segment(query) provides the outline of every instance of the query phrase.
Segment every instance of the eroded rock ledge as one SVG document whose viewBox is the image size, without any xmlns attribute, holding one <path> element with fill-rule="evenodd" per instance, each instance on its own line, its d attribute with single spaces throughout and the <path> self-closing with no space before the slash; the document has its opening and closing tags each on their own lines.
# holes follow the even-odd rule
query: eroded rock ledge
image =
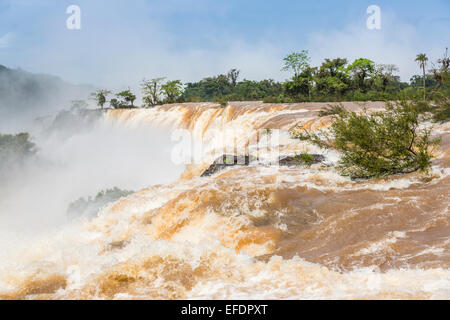
<svg viewBox="0 0 450 320">
<path fill-rule="evenodd" d="M 269 161 L 265 161 L 262 159 L 248 155 L 230 155 L 224 154 L 216 159 L 201 175 L 201 177 L 205 177 L 210 176 L 228 167 L 239 166 L 247 166 L 251 164 L 261 165 L 269 163 Z M 279 156 L 278 163 L 281 166 L 309 166 L 314 164 L 321 163 L 325 160 L 325 156 L 318 154 L 309 154 L 306 153 L 294 156 L 286 155 Z"/>
</svg>

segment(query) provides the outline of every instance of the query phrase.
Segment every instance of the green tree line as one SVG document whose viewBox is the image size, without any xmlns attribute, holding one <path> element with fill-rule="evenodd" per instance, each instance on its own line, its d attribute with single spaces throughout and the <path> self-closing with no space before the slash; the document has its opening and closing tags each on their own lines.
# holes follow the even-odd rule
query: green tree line
<svg viewBox="0 0 450 320">
<path fill-rule="evenodd" d="M 414 57 L 422 74 L 411 77 L 409 83 L 401 81 L 398 75 L 399 68 L 392 64 L 380 64 L 366 58 L 360 58 L 350 61 L 345 58 L 327 58 L 318 66 L 311 66 L 311 59 L 307 50 L 290 53 L 283 60 L 281 69 L 289 74 L 289 78 L 282 82 L 269 79 L 258 81 L 239 79 L 240 71 L 232 68 L 228 73 L 205 78 L 197 82 L 189 82 L 184 84 L 179 80 L 168 80 L 162 77 L 148 80 L 144 79 L 141 84 L 141 92 L 143 107 L 150 107 L 162 104 L 189 102 L 219 102 L 224 105 L 229 101 L 263 101 L 269 103 L 364 101 L 380 101 L 417 98 L 421 96 L 423 100 L 436 99 L 438 91 L 448 93 L 449 88 L 448 79 L 448 59 L 447 54 L 435 64 L 430 62 L 426 54 L 421 53 Z M 114 94 L 110 91 L 102 89 L 93 93 L 92 97 L 100 108 L 104 108 L 108 101 L 111 108 L 134 108 L 135 94 L 129 89 Z M 427 71 L 429 65 L 433 67 Z"/>
</svg>

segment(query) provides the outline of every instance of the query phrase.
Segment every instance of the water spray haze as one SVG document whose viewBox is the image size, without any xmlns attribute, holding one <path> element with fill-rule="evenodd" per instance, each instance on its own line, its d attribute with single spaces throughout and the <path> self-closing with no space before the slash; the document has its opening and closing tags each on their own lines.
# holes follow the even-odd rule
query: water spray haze
<svg viewBox="0 0 450 320">
<path fill-rule="evenodd" d="M 156 184 L 164 184 L 176 180 L 183 171 L 183 166 L 173 164 L 170 160 L 171 141 L 169 129 L 148 126 L 134 129 L 127 127 L 110 125 L 101 118 L 91 127 L 66 137 L 58 132 L 47 134 L 38 134 L 33 138 L 39 149 L 34 159 L 17 170 L 6 186 L 2 188 L 3 192 L 0 196 L 0 233 L 17 233 L 21 236 L 35 236 L 67 223 L 67 209 L 70 203 L 81 197 L 93 196 L 102 190 L 114 187 L 130 190 L 138 190 Z"/>
</svg>

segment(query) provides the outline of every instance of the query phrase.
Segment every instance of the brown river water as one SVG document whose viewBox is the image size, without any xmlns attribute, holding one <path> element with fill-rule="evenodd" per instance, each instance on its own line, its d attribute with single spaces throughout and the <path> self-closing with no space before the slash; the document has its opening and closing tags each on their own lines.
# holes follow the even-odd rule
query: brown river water
<svg viewBox="0 0 450 320">
<path fill-rule="evenodd" d="M 316 111 L 327 105 L 322 103 L 281 105 L 241 102 L 221 108 L 213 104 L 190 104 L 163 106 L 150 109 L 116 110 L 106 113 L 104 121 L 109 124 L 136 128 L 148 125 L 156 125 L 173 129 L 183 129 L 192 134 L 192 141 L 202 141 L 203 150 L 197 162 L 188 165 L 179 180 L 170 184 L 151 186 L 116 202 L 103 209 L 97 218 L 64 228 L 56 235 L 18 254 L 21 268 L 5 269 L 0 273 L 0 298 L 5 299 L 350 299 L 450 299 L 450 123 L 434 125 L 433 134 L 443 138 L 429 175 L 417 173 L 367 181 L 353 181 L 340 175 L 333 167 L 319 164 L 308 167 L 282 167 L 264 164 L 232 167 L 208 177 L 199 176 L 219 154 L 223 153 L 218 146 L 229 147 L 237 153 L 256 151 L 253 143 L 264 129 L 267 137 L 281 130 L 275 144 L 258 151 L 260 157 L 269 157 L 275 146 L 282 155 L 302 152 L 323 153 L 330 164 L 339 156 L 292 138 L 287 134 L 301 124 L 314 131 L 330 124 L 330 118 L 318 118 Z M 356 110 L 362 106 L 346 102 L 345 107 Z M 382 103 L 371 103 L 369 107 L 375 109 L 384 107 Z M 217 142 L 218 132 L 225 133 Z"/>
</svg>

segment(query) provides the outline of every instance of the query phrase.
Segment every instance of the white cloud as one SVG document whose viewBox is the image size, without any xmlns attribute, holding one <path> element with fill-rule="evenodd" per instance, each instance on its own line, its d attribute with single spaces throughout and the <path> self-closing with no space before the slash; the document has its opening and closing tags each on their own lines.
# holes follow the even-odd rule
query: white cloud
<svg viewBox="0 0 450 320">
<path fill-rule="evenodd" d="M 13 33 L 6 33 L 6 34 L 0 37 L 0 48 L 4 48 L 9 47 L 10 43 L 13 38 Z"/>
<path fill-rule="evenodd" d="M 199 23 L 200 33 L 189 33 L 171 27 L 164 19 L 165 13 L 174 11 L 178 14 L 184 14 L 198 10 L 197 6 L 181 5 L 179 0 L 171 0 L 151 5 L 144 1 L 137 1 L 139 11 L 149 15 L 148 19 L 128 20 L 137 12 L 124 3 L 118 2 L 112 10 L 104 12 L 101 1 L 84 3 L 83 29 L 79 31 L 69 31 L 55 18 L 59 13 L 47 19 L 51 24 L 41 24 L 36 32 L 41 41 L 21 37 L 23 49 L 5 56 L 11 63 L 30 71 L 54 74 L 72 82 L 85 82 L 113 88 L 128 86 L 137 87 L 140 79 L 163 76 L 184 81 L 197 81 L 204 77 L 226 72 L 232 68 L 240 68 L 242 77 L 257 80 L 269 78 L 282 81 L 290 75 L 280 71 L 283 56 L 294 50 L 309 49 L 314 65 L 321 65 L 323 58 L 344 57 L 350 60 L 361 57 L 367 57 L 379 63 L 395 64 L 399 67 L 402 79 L 406 81 L 414 74 L 421 73 L 414 60 L 416 53 L 426 52 L 432 62 L 442 55 L 448 40 L 443 36 L 448 25 L 441 22 L 440 28 L 432 22 L 427 23 L 427 36 L 422 36 L 419 27 L 400 20 L 393 14 L 382 10 L 382 30 L 367 30 L 364 11 L 358 21 L 353 21 L 343 28 L 326 30 L 297 37 L 290 32 L 285 33 L 265 29 L 263 33 L 248 40 L 245 30 L 224 32 L 219 28 L 208 28 Z M 0 47 L 6 47 L 10 42 L 12 35 L 8 34 L 0 38 Z M 206 6 L 199 6 L 207 13 L 216 11 Z M 316 30 L 324 30 L 319 24 Z M 226 11 L 226 6 L 219 10 Z M 9 61 L 2 57 L 2 61 Z"/>
<path fill-rule="evenodd" d="M 313 57 L 313 63 L 319 64 L 322 59 L 329 57 L 344 57 L 352 60 L 357 58 L 364 57 L 371 59 L 378 63 L 390 64 L 394 64 L 398 66 L 400 70 L 400 75 L 403 81 L 408 81 L 412 75 L 420 73 L 417 65 L 414 61 L 417 54 L 423 52 L 427 54 L 431 61 L 434 61 L 441 56 L 445 49 L 445 41 L 436 41 L 436 37 L 424 38 L 419 34 L 415 26 L 401 21 L 394 14 L 387 12 L 382 13 L 382 26 L 381 30 L 368 30 L 364 21 L 351 24 L 340 30 L 332 30 L 325 33 L 316 33 L 309 36 L 308 47 Z"/>
<path fill-rule="evenodd" d="M 78 52 L 76 56 L 84 58 L 75 64 L 71 63 L 72 53 L 65 51 L 71 46 L 66 43 L 58 45 L 40 53 L 40 61 L 32 61 L 51 68 L 48 72 L 63 74 L 73 79 L 111 86 L 137 85 L 142 78 L 165 76 L 172 79 L 180 79 L 184 81 L 196 81 L 204 77 L 226 72 L 233 67 L 241 70 L 241 76 L 250 79 L 259 80 L 267 78 L 285 80 L 289 75 L 280 71 L 283 57 L 294 46 L 297 50 L 308 48 L 313 59 L 313 65 L 320 65 L 324 58 L 345 57 L 350 61 L 357 58 L 366 57 L 378 63 L 393 64 L 399 66 L 401 79 L 408 82 L 412 75 L 421 73 L 414 59 L 418 52 L 426 52 L 432 62 L 442 55 L 445 46 L 444 41 L 436 41 L 435 37 L 424 40 L 417 31 L 415 26 L 400 21 L 393 14 L 383 13 L 382 30 L 368 30 L 364 20 L 348 25 L 342 29 L 310 34 L 306 42 L 298 43 L 284 39 L 274 40 L 256 39 L 252 42 L 244 40 L 235 34 L 229 34 L 224 38 L 211 33 L 204 46 L 181 48 L 177 44 L 177 37 L 166 30 L 156 22 L 146 24 L 145 34 L 140 32 L 134 33 L 129 30 L 119 29 L 114 30 L 114 38 L 123 39 L 122 45 L 117 45 L 117 41 L 109 41 L 92 46 Z"/>
<path fill-rule="evenodd" d="M 211 34 L 204 45 L 183 47 L 177 43 L 179 36 L 169 32 L 156 22 L 146 22 L 145 26 L 140 29 L 129 29 L 123 25 L 119 27 L 111 26 L 108 30 L 90 30 L 88 25 L 81 31 L 88 33 L 89 37 L 69 31 L 63 30 L 52 31 L 52 40 L 38 48 L 27 49 L 26 56 L 22 53 L 24 63 L 20 66 L 31 71 L 55 74 L 72 82 L 87 82 L 115 89 L 127 86 L 137 88 L 139 83 L 143 78 L 164 77 L 172 79 L 179 79 L 184 82 L 197 81 L 205 77 L 224 73 L 233 68 L 241 69 L 241 77 L 254 80 L 272 78 L 279 80 L 283 79 L 288 75 L 281 72 L 281 61 L 284 51 L 280 46 L 266 41 L 257 41 L 250 43 L 235 35 L 230 35 L 225 38 Z M 29 55 L 34 58 L 28 60 Z"/>
</svg>

